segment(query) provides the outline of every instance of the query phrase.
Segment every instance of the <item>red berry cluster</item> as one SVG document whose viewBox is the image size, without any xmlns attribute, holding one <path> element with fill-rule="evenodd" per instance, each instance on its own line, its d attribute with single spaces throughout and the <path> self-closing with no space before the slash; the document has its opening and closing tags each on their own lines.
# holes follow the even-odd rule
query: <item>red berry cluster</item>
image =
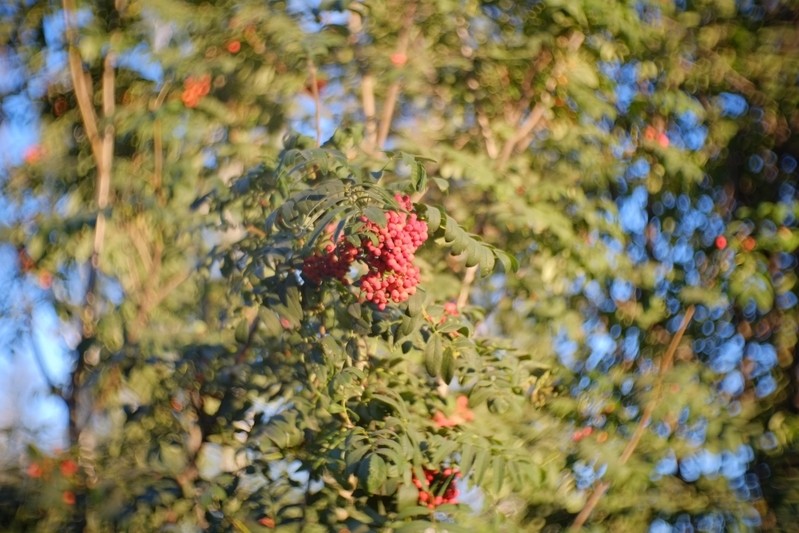
<svg viewBox="0 0 799 533">
<path fill-rule="evenodd" d="M 335 245 L 331 243 L 326 246 L 324 255 L 315 254 L 306 258 L 303 263 L 302 272 L 304 277 L 309 281 L 317 285 L 321 284 L 324 279 L 332 278 L 341 280 L 346 283 L 346 275 L 352 263 L 358 257 L 358 249 L 348 241 L 342 239 Z"/>
<path fill-rule="evenodd" d="M 423 483 L 414 474 L 413 483 L 419 491 L 419 503 L 433 509 L 440 505 L 444 504 L 457 503 L 457 499 L 459 492 L 455 485 L 455 479 L 460 477 L 460 473 L 456 470 L 452 468 L 445 468 L 442 470 L 433 470 L 424 468 L 424 472 L 427 483 L 427 488 L 425 488 Z"/>
<path fill-rule="evenodd" d="M 209 93 L 211 86 L 211 76 L 207 74 L 199 78 L 191 76 L 184 81 L 184 89 L 181 95 L 181 99 L 186 107 L 193 108 L 197 106 L 202 98 Z"/>
<path fill-rule="evenodd" d="M 375 244 L 368 240 L 364 240 L 363 256 L 369 270 L 360 280 L 361 295 L 366 300 L 375 303 L 380 310 L 385 308 L 389 300 L 398 303 L 407 300 L 410 295 L 414 294 L 419 281 L 419 269 L 413 264 L 415 251 L 427 238 L 427 224 L 417 218 L 416 214 L 394 211 L 386 212 L 387 224 L 383 227 L 362 217 L 368 231 L 374 232 L 378 240 Z M 397 201 L 407 212 L 413 208 L 409 196 L 395 195 Z"/>
<path fill-rule="evenodd" d="M 357 248 L 343 238 L 335 245 L 331 243 L 326 246 L 324 255 L 316 254 L 305 259 L 302 269 L 304 277 L 309 281 L 317 285 L 327 278 L 335 278 L 343 281 L 352 263 L 357 259 L 364 262 L 369 270 L 358 280 L 362 299 L 376 304 L 379 310 L 384 310 L 390 300 L 397 303 L 407 300 L 410 295 L 414 294 L 419 281 L 419 269 L 413 264 L 415 251 L 427 238 L 427 224 L 412 213 L 389 211 L 386 215 L 387 222 L 385 227 L 381 226 L 365 217 L 361 217 L 365 231 L 374 234 L 376 243 L 366 238 L 362 239 L 361 247 Z M 396 195 L 395 198 L 403 209 L 410 211 L 413 206 L 409 196 Z"/>
</svg>

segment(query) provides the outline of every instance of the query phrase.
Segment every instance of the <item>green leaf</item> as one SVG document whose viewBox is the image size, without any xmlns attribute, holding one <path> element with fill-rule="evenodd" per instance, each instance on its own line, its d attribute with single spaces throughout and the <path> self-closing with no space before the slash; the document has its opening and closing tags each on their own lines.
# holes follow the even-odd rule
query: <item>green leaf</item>
<svg viewBox="0 0 799 533">
<path fill-rule="evenodd" d="M 363 215 L 371 221 L 381 227 L 385 227 L 387 225 L 387 221 L 385 213 L 382 209 L 372 206 L 368 206 L 363 211 Z"/>
<path fill-rule="evenodd" d="M 424 352 L 424 362 L 427 373 L 432 377 L 436 377 L 440 374 L 442 359 L 442 344 L 440 336 L 434 333 L 427 342 Z"/>
<path fill-rule="evenodd" d="M 428 234 L 431 235 L 435 233 L 439 228 L 441 223 L 442 217 L 441 211 L 437 208 L 422 203 L 423 209 L 423 218 L 425 219 L 428 226 Z"/>
<path fill-rule="evenodd" d="M 364 458 L 359 467 L 358 474 L 360 482 L 367 492 L 371 494 L 377 493 L 386 481 L 387 475 L 387 467 L 383 458 L 378 453 L 371 453 Z"/>
<path fill-rule="evenodd" d="M 443 355 L 441 361 L 441 376 L 445 383 L 450 383 L 454 377 L 455 369 L 455 361 L 451 347 L 447 347 L 443 352 Z"/>
</svg>

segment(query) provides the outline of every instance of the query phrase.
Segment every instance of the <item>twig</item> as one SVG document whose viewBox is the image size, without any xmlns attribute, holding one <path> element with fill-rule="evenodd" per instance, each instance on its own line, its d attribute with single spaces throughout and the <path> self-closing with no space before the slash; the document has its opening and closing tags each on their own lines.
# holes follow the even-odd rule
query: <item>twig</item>
<svg viewBox="0 0 799 533">
<path fill-rule="evenodd" d="M 396 79 L 390 86 L 388 90 L 381 117 L 377 139 L 377 147 L 382 148 L 386 141 L 391 124 L 394 111 L 400 91 L 400 80 Z M 396 53 L 407 56 L 407 54 L 410 38 L 410 34 L 413 24 L 416 5 L 411 3 L 405 15 Z"/>
<path fill-rule="evenodd" d="M 76 32 L 73 19 L 75 10 L 74 0 L 63 0 L 62 4 L 65 18 L 65 29 L 68 51 L 68 63 L 80 114 L 96 161 L 102 159 L 102 143 L 99 133 L 97 116 L 92 101 L 92 86 L 90 77 L 84 72 L 81 58 L 75 43 L 76 39 Z"/>
<path fill-rule="evenodd" d="M 489 121 L 485 114 L 481 110 L 477 110 L 477 122 L 480 128 L 481 134 L 485 143 L 486 152 L 491 160 L 495 160 L 499 154 L 499 150 L 492 132 Z"/>
<path fill-rule="evenodd" d="M 162 186 L 163 178 L 163 136 L 161 122 L 160 118 L 156 115 L 153 122 L 153 153 L 154 161 L 153 184 L 154 191 L 159 202 L 163 206 L 165 202 Z M 151 111 L 155 113 L 160 109 L 168 93 L 169 86 L 169 82 L 165 82 L 155 100 L 150 107 Z"/>
<path fill-rule="evenodd" d="M 477 264 L 466 269 L 458 297 L 456 301 L 456 306 L 458 310 L 462 309 L 468 302 L 471 287 L 475 279 L 477 270 Z"/>
<path fill-rule="evenodd" d="M 363 147 L 365 152 L 370 153 L 374 150 L 377 142 L 377 126 L 376 111 L 374 87 L 375 87 L 375 80 L 372 74 L 364 70 L 361 75 L 361 99 L 365 122 L 365 131 Z M 363 27 L 361 14 L 356 10 L 351 10 L 348 20 L 348 29 L 350 33 L 349 40 L 355 52 L 356 62 L 363 67 L 363 61 L 358 37 Z"/>
<path fill-rule="evenodd" d="M 675 334 L 661 361 L 654 389 L 654 395 L 646 407 L 633 434 L 623 452 L 620 458 L 620 465 L 625 465 L 636 449 L 651 419 L 652 414 L 655 408 L 660 402 L 662 398 L 663 384 L 666 374 L 673 364 L 675 352 L 694 314 L 694 306 L 690 306 L 686 311 L 679 328 Z M 606 481 L 602 481 L 596 488 L 575 520 L 569 530 L 575 531 L 582 528 L 599 501 L 611 485 Z"/>
<path fill-rule="evenodd" d="M 377 127 L 376 110 L 374 90 L 375 83 L 374 76 L 369 73 L 365 73 L 362 78 L 362 84 L 361 91 L 362 103 L 365 119 L 365 150 L 369 152 L 373 151 L 377 143 Z"/>
<path fill-rule="evenodd" d="M 315 121 L 316 143 L 317 148 L 321 145 L 321 103 L 318 84 L 317 69 L 310 55 L 307 61 L 310 78 L 312 96 L 313 96 L 315 108 Z"/>
<path fill-rule="evenodd" d="M 537 103 L 522 124 L 508 140 L 504 144 L 497 162 L 497 167 L 501 169 L 506 165 L 513 152 L 521 140 L 534 131 L 541 121 L 544 115 L 545 109 L 541 103 Z"/>
</svg>

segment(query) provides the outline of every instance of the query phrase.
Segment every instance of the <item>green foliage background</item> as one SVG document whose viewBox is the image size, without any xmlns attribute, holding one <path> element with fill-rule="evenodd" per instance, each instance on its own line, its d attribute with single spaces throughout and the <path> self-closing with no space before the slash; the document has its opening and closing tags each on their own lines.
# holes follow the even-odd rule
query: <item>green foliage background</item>
<svg viewBox="0 0 799 533">
<path fill-rule="evenodd" d="M 11 530 L 148 531 L 557 531 L 582 525 L 596 531 L 645 531 L 667 522 L 708 531 L 791 528 L 797 511 L 797 198 L 799 39 L 795 2 L 542 1 L 324 2 L 314 8 L 277 1 L 108 1 L 76 4 L 66 2 L 7 2 L 0 28 L 4 56 L 25 72 L 1 97 L 25 96 L 39 113 L 39 147 L 3 175 L 3 200 L 14 207 L 0 237 L 19 251 L 14 280 L 57 310 L 71 342 L 69 380 L 49 383 L 68 411 L 68 448 L 55 457 L 33 450 L 2 473 L 0 522 Z M 364 239 L 361 216 L 380 223 L 398 191 L 411 195 L 431 234 L 417 258 L 423 281 L 412 299 L 380 311 L 358 299 L 357 290 L 331 280 L 318 288 L 300 281 L 297 271 L 334 222 L 345 239 Z M 420 506 L 413 478 L 456 465 L 478 505 Z M 706 343 L 726 323 L 746 347 L 729 369 Z M 462 394 L 474 419 L 442 427 L 435 414 L 453 415 Z M 30 324 L 29 310 L 6 300 L 8 319 Z M 710 457 L 726 462 L 692 477 L 687 466 Z M 186 92 L 205 78 L 208 93 L 188 104 Z M 733 371 L 742 379 L 739 389 L 724 384 Z M 80 466 L 76 474 L 59 466 L 69 459 Z M 701 210 L 703 224 L 686 223 Z M 661 471 L 664 458 L 680 465 Z M 606 353 L 596 345 L 614 338 Z"/>
</svg>

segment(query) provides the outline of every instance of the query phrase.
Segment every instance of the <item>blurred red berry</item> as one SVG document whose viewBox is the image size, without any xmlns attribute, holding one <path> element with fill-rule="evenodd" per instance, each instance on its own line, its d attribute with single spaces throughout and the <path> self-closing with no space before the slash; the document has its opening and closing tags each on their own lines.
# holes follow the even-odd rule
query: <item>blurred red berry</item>
<svg viewBox="0 0 799 533">
<path fill-rule="evenodd" d="M 400 67 L 406 64 L 408 58 L 406 54 L 401 52 L 396 52 L 390 55 L 390 59 L 393 65 L 397 67 Z"/>
<path fill-rule="evenodd" d="M 727 244 L 727 240 L 725 236 L 721 235 L 720 235 L 716 237 L 715 241 L 715 245 L 717 249 L 722 250 L 726 248 Z"/>
<path fill-rule="evenodd" d="M 26 470 L 27 475 L 32 478 L 40 478 L 43 473 L 42 469 L 39 463 L 34 462 L 29 465 Z"/>
<path fill-rule="evenodd" d="M 234 54 L 238 53 L 241 49 L 241 45 L 240 41 L 236 40 L 232 40 L 227 43 L 227 49 L 229 53 Z"/>
<path fill-rule="evenodd" d="M 39 273 L 38 279 L 39 285 L 41 288 L 46 290 L 51 288 L 53 281 L 53 277 L 51 273 L 46 271 L 43 271 Z"/>
<path fill-rule="evenodd" d="M 186 107 L 193 108 L 197 106 L 202 98 L 210 92 L 211 82 L 210 75 L 206 74 L 198 78 L 193 76 L 188 77 L 184 82 L 184 89 L 181 95 L 181 99 Z"/>
<path fill-rule="evenodd" d="M 78 465 L 74 460 L 70 459 L 65 459 L 67 460 L 62 461 L 60 465 L 60 470 L 63 476 L 68 477 L 72 477 L 77 473 L 78 469 Z"/>
<path fill-rule="evenodd" d="M 418 501 L 420 504 L 432 509 L 444 504 L 457 503 L 457 498 L 459 493 L 455 485 L 455 479 L 460 478 L 460 474 L 455 468 L 446 468 L 442 470 L 433 470 L 425 468 L 424 473 L 427 484 L 426 488 L 420 480 L 418 480 L 414 474 L 412 481 L 419 491 Z"/>
<path fill-rule="evenodd" d="M 76 502 L 76 497 L 73 491 L 64 491 L 62 495 L 62 499 L 65 504 L 70 505 L 70 506 L 75 504 Z"/>
<path fill-rule="evenodd" d="M 316 89 L 317 93 L 321 93 L 328 83 L 327 79 L 321 78 L 316 78 Z M 305 91 L 308 95 L 313 96 L 314 94 L 314 89 L 312 81 L 308 80 L 305 85 Z"/>
<path fill-rule="evenodd" d="M 589 426 L 577 430 L 573 433 L 571 438 L 573 442 L 578 442 L 589 436 L 593 433 L 593 427 Z"/>
<path fill-rule="evenodd" d="M 30 146 L 25 150 L 24 155 L 24 163 L 31 165 L 38 163 L 44 156 L 45 151 L 43 147 L 37 144 Z"/>
</svg>

